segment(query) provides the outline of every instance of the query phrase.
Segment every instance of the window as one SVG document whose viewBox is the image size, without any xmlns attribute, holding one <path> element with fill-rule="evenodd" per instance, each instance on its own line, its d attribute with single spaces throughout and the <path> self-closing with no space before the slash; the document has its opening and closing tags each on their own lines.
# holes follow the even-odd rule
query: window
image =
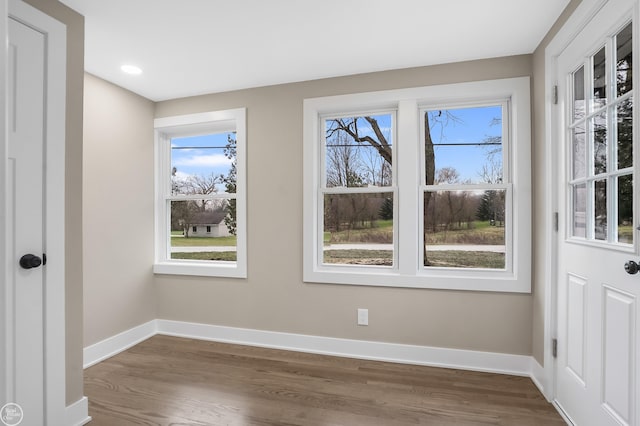
<svg viewBox="0 0 640 426">
<path fill-rule="evenodd" d="M 354 116 L 323 116 L 324 138 L 323 184 L 320 188 L 323 207 L 323 249 L 320 253 L 323 264 L 338 264 L 392 266 L 395 262 L 393 229 L 395 181 L 393 170 L 393 148 L 395 112 L 382 111 Z"/>
<path fill-rule="evenodd" d="M 530 118 L 529 78 L 509 79 L 309 99 L 304 104 L 304 280 L 308 282 L 493 291 L 530 292 L 531 251 Z"/>
<path fill-rule="evenodd" d="M 631 251 L 634 243 L 633 214 L 633 145 L 632 24 L 629 23 L 592 56 L 586 59 L 571 75 L 571 114 L 568 120 L 570 168 L 568 177 L 571 212 L 570 216 L 569 237 L 573 242 L 604 244 Z"/>
<path fill-rule="evenodd" d="M 423 235 L 422 268 L 461 268 L 507 270 L 506 244 L 506 212 L 512 209 L 506 195 L 510 189 L 509 180 L 504 178 L 510 173 L 502 167 L 510 162 L 503 159 L 507 153 L 503 135 L 508 133 L 508 122 L 509 100 L 450 108 L 430 108 L 421 110 L 421 151 L 424 155 L 421 172 L 422 185 L 421 198 Z"/>
<path fill-rule="evenodd" d="M 156 147 L 156 258 L 154 268 L 154 273 L 212 276 L 246 277 L 246 205 L 245 168 L 246 148 L 245 109 L 228 110 L 155 119 Z M 217 232 L 210 233 L 214 224 Z"/>
</svg>

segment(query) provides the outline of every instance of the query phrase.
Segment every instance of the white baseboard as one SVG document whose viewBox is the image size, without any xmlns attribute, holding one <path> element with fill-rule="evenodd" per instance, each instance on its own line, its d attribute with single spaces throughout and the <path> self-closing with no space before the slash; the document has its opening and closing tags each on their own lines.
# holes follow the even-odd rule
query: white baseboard
<svg viewBox="0 0 640 426">
<path fill-rule="evenodd" d="M 550 388 L 547 384 L 548 380 L 547 379 L 546 370 L 538 362 L 534 357 L 531 357 L 531 365 L 530 369 L 531 373 L 530 376 L 535 385 L 536 385 L 548 402 L 552 402 L 552 397 L 551 393 L 546 391 Z"/>
<path fill-rule="evenodd" d="M 80 426 L 84 425 L 88 423 L 92 420 L 88 413 L 88 401 L 87 397 L 84 397 L 72 404 L 66 407 L 65 420 L 65 424 L 68 426 Z"/>
<path fill-rule="evenodd" d="M 84 364 L 86 368 L 119 353 L 156 334 L 262 347 L 353 358 L 400 363 L 525 376 L 530 377 L 546 398 L 545 387 L 545 369 L 531 356 L 476 351 L 347 339 L 287 333 L 157 319 L 141 325 L 85 348 L 84 353 Z"/>
<path fill-rule="evenodd" d="M 508 374 L 530 376 L 530 356 L 525 356 L 453 349 L 335 338 L 266 331 L 164 320 L 157 320 L 158 334 L 254 346 L 371 360 L 440 367 Z"/>
<path fill-rule="evenodd" d="M 99 342 L 90 346 L 84 348 L 83 357 L 84 368 L 87 368 L 97 363 L 113 356 L 151 337 L 157 333 L 157 320 L 152 320 Z"/>
</svg>

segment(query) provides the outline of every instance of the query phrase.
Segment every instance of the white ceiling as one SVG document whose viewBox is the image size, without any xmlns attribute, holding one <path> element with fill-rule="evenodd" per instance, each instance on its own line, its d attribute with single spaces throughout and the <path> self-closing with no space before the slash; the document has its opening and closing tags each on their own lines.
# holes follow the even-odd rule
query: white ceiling
<svg viewBox="0 0 640 426">
<path fill-rule="evenodd" d="M 85 66 L 87 71 L 155 101 L 194 95 L 314 79 L 491 57 L 532 53 L 570 0 L 107 0 L 60 0 L 86 17 Z M 124 64 L 135 64 L 144 70 L 140 76 L 125 75 L 119 68 Z"/>
</svg>

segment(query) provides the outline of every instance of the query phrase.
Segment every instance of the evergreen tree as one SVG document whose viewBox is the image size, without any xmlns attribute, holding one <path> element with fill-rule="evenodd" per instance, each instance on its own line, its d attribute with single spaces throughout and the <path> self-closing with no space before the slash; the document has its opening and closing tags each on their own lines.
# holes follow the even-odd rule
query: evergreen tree
<svg viewBox="0 0 640 426">
<path fill-rule="evenodd" d="M 389 220 L 393 219 L 393 200 L 390 198 L 386 198 L 383 203 L 380 209 L 379 214 L 380 219 L 385 220 Z"/>
<path fill-rule="evenodd" d="M 227 135 L 228 140 L 224 150 L 224 153 L 227 158 L 233 160 L 227 176 L 221 176 L 223 182 L 227 193 L 236 193 L 237 175 L 237 163 L 236 140 L 231 135 Z M 236 212 L 236 199 L 229 199 L 226 209 L 227 214 L 224 219 L 225 224 L 227 227 L 230 234 L 235 235 L 237 231 Z"/>
<path fill-rule="evenodd" d="M 487 221 L 495 219 L 494 203 L 495 195 L 495 191 L 485 191 L 481 199 L 476 215 L 477 219 L 481 221 Z"/>
</svg>

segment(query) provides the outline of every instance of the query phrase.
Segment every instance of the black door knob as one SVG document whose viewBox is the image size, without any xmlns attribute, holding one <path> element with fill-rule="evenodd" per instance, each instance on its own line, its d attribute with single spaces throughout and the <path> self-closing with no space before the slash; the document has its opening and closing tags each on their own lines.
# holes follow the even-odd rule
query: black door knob
<svg viewBox="0 0 640 426">
<path fill-rule="evenodd" d="M 42 259 L 39 257 L 32 254 L 27 254 L 23 256 L 22 256 L 19 262 L 20 266 L 25 269 L 30 269 L 39 267 L 42 263 Z"/>
<path fill-rule="evenodd" d="M 640 265 L 634 261 L 633 262 L 632 260 L 625 263 L 624 268 L 627 273 L 632 275 L 638 273 L 640 270 Z"/>
</svg>

